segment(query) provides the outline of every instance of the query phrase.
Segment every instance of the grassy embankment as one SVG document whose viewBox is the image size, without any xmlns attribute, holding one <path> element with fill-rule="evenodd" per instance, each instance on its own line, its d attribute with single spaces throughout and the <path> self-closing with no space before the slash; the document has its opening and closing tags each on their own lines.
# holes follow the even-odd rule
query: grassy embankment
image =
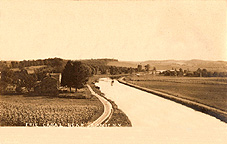
<svg viewBox="0 0 227 144">
<path fill-rule="evenodd" d="M 177 97 L 183 98 L 189 100 L 203 104 L 227 112 L 227 78 L 218 78 L 186 77 L 173 77 L 157 76 L 153 76 L 149 75 L 139 76 L 140 77 L 133 75 L 135 76 L 126 77 L 125 80 L 130 83 L 150 89 L 173 95 Z M 224 119 L 224 122 L 227 118 L 225 115 L 223 119 Z"/>
<path fill-rule="evenodd" d="M 107 123 L 108 124 L 110 124 L 110 126 L 117 125 L 115 126 L 120 126 L 118 125 L 119 123 L 121 127 L 130 127 L 132 126 L 131 122 L 127 116 L 123 111 L 119 109 L 117 105 L 116 105 L 114 101 L 111 100 L 106 98 L 102 92 L 95 86 L 94 82 L 97 82 L 99 78 L 110 77 L 112 76 L 110 75 L 98 75 L 91 77 L 89 81 L 89 83 L 92 88 L 95 92 L 101 96 L 102 96 L 106 99 L 112 104 L 113 108 L 113 112 L 110 118 Z"/>
<path fill-rule="evenodd" d="M 59 127 L 60 123 L 63 126 L 68 126 L 68 123 L 74 123 L 74 125 L 78 124 L 79 125 L 84 124 L 85 126 L 91 122 L 95 120 L 102 114 L 103 110 L 103 105 L 96 97 L 91 95 L 89 90 L 85 87 L 76 93 L 72 94 L 62 94 L 56 97 L 50 96 L 37 96 L 15 95 L 0 95 L 0 126 L 24 126 L 28 123 L 36 124 L 39 126 L 47 125 L 47 123 L 51 124 L 56 123 Z M 82 99 L 80 98 L 86 95 L 86 99 Z"/>
</svg>

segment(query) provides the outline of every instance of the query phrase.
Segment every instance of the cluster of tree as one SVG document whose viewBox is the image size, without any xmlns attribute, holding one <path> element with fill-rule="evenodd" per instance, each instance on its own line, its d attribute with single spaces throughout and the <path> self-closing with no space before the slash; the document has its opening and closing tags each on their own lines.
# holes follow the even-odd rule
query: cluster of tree
<svg viewBox="0 0 227 144">
<path fill-rule="evenodd" d="M 127 74 L 132 73 L 138 71 L 137 68 L 119 67 L 113 66 L 109 66 L 106 64 L 110 61 L 115 61 L 117 60 L 109 59 L 90 59 L 92 60 L 73 61 L 68 61 L 62 73 L 62 77 L 61 84 L 62 86 L 66 86 L 70 88 L 70 90 L 71 92 L 71 88 L 75 88 L 76 90 L 82 88 L 86 83 L 87 82 L 89 77 L 93 75 L 100 74 L 109 74 L 113 75 L 122 74 Z"/>
<path fill-rule="evenodd" d="M 227 72 L 213 72 L 209 71 L 206 69 L 201 69 L 199 68 L 195 71 L 184 70 L 181 68 L 178 70 L 171 70 L 163 71 L 165 72 L 159 74 L 166 76 L 181 76 L 196 77 L 227 77 Z"/>
<path fill-rule="evenodd" d="M 131 74 L 137 71 L 137 69 L 136 68 L 128 67 L 122 67 L 110 66 L 109 68 L 109 72 L 111 75 L 124 74 Z"/>
<path fill-rule="evenodd" d="M 150 64 L 146 64 L 144 67 L 144 70 L 143 67 L 140 63 L 137 67 L 137 70 L 135 71 L 140 72 L 147 72 L 152 71 L 150 70 L 155 71 L 156 71 L 156 67 L 152 67 L 154 68 L 152 70 L 151 68 Z"/>
<path fill-rule="evenodd" d="M 28 74 L 27 70 L 23 69 L 19 71 L 13 71 L 8 68 L 6 68 L 1 71 L 1 78 L 0 82 L 1 92 L 5 92 L 6 89 L 9 85 L 17 87 L 15 89 L 16 94 L 17 93 L 21 93 L 24 87 L 29 93 L 34 87 L 36 82 L 37 82 L 37 78 L 36 74 Z"/>
<path fill-rule="evenodd" d="M 91 76 L 91 69 L 88 65 L 84 64 L 80 61 L 68 61 L 65 67 L 65 68 L 62 73 L 62 79 L 61 84 L 62 86 L 66 86 L 70 88 L 70 92 L 72 87 L 76 89 L 76 91 L 84 86 L 88 80 L 89 76 Z"/>
<path fill-rule="evenodd" d="M 107 74 L 108 72 L 109 66 L 107 64 L 112 61 L 119 61 L 115 59 L 90 59 L 88 60 L 84 60 L 80 61 L 84 64 L 85 64 L 91 68 L 91 73 L 92 75 L 101 74 Z"/>
<path fill-rule="evenodd" d="M 160 75 L 169 76 L 184 76 L 184 73 L 182 69 L 181 68 L 178 70 L 174 69 L 176 70 L 168 70 L 161 73 L 160 74 Z"/>
<path fill-rule="evenodd" d="M 67 61 L 67 65 L 65 60 L 58 58 L 52 58 L 54 59 L 36 60 L 29 61 L 24 60 L 19 62 L 13 61 L 9 64 L 12 66 L 7 65 L 7 63 L 1 61 L 1 76 L 0 87 L 4 90 L 7 86 L 11 85 L 16 87 L 16 92 L 19 93 L 23 90 L 21 89 L 25 87 L 28 92 L 36 88 L 40 90 L 44 90 L 45 85 L 41 84 L 37 87 L 37 82 L 42 82 L 46 78 L 48 73 L 57 72 L 62 72 L 62 78 L 61 85 L 76 89 L 82 88 L 88 80 L 89 76 L 97 74 L 112 74 L 131 73 L 135 71 L 135 69 L 131 68 L 122 67 L 108 66 L 108 62 L 113 61 L 118 61 L 114 59 L 96 59 L 76 61 Z M 47 65 L 44 67 L 40 67 L 34 70 L 34 73 L 28 74 L 27 67 L 34 66 L 38 65 Z M 13 68 L 20 68 L 19 70 L 11 69 Z"/>
<path fill-rule="evenodd" d="M 208 69 L 203 69 L 199 68 L 195 71 L 184 70 L 181 68 L 179 68 L 179 70 L 172 68 L 172 70 L 167 70 L 161 73 L 160 74 L 160 75 L 169 76 L 180 76 L 197 77 L 227 77 L 227 72 L 213 72 L 206 70 Z M 156 73 L 156 67 L 153 67 L 153 69 L 150 68 L 152 67 L 148 64 L 144 66 L 144 70 L 143 67 L 140 63 L 135 71 L 136 72 L 145 72 L 154 71 L 152 72 Z"/>
<path fill-rule="evenodd" d="M 52 68 L 54 72 L 62 72 L 63 68 L 64 70 L 65 61 L 63 59 L 59 58 L 49 58 L 47 59 L 30 60 L 16 61 L 11 61 L 11 66 L 10 64 L 9 68 L 16 68 L 23 69 L 25 67 L 36 66 L 40 66 L 45 65 Z"/>
<path fill-rule="evenodd" d="M 192 73 L 189 73 L 187 70 L 185 76 L 189 76 L 202 77 L 227 77 L 227 72 L 215 72 L 207 71 L 206 69 L 202 69 L 198 68 L 197 70 Z"/>
<path fill-rule="evenodd" d="M 127 74 L 132 73 L 138 71 L 136 68 L 129 67 L 131 68 L 125 67 L 109 66 L 108 63 L 112 61 L 119 61 L 115 59 L 91 59 L 89 60 L 84 60 L 80 61 L 84 64 L 85 64 L 91 68 L 91 75 L 102 74 L 109 74 L 113 75 L 122 74 Z"/>
<path fill-rule="evenodd" d="M 7 64 L 7 62 L 5 61 L 0 61 L 0 71 L 1 71 L 6 68 L 8 67 Z"/>
<path fill-rule="evenodd" d="M 5 66 L 1 68 L 0 79 L 0 92 L 7 93 L 7 87 L 9 87 L 10 86 L 15 88 L 15 93 L 22 93 L 27 92 L 29 93 L 34 92 L 34 88 L 36 87 L 38 82 L 42 82 L 46 77 L 50 77 L 51 76 L 47 74 L 50 73 L 52 73 L 54 68 L 53 67 L 56 67 L 56 69 L 58 69 L 63 66 L 62 65 L 61 61 L 63 60 L 57 59 L 56 58 L 52 60 L 52 67 L 41 67 L 34 70 L 34 73 L 28 73 L 28 71 L 24 68 L 19 69 L 21 70 L 15 70 L 11 69 L 7 66 Z"/>
</svg>

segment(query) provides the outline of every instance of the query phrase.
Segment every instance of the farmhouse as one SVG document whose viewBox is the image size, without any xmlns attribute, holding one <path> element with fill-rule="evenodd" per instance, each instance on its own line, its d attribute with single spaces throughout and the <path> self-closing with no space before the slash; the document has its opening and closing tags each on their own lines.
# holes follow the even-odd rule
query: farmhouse
<svg viewBox="0 0 227 144">
<path fill-rule="evenodd" d="M 52 78 L 56 80 L 57 80 L 57 87 L 58 89 L 61 85 L 61 80 L 62 76 L 61 73 L 48 73 L 47 75 Z"/>
<path fill-rule="evenodd" d="M 167 70 L 156 70 L 156 73 L 159 74 L 165 72 Z"/>
</svg>

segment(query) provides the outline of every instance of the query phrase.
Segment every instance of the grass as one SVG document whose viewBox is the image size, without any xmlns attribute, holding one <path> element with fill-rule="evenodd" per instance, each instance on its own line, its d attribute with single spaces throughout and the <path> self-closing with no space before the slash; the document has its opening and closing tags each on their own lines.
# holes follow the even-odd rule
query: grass
<svg viewBox="0 0 227 144">
<path fill-rule="evenodd" d="M 130 127 L 132 126 L 131 122 L 125 113 L 120 109 L 118 107 L 115 103 L 114 101 L 109 100 L 113 107 L 113 112 L 108 122 L 106 123 L 109 124 L 112 126 L 115 126 L 113 125 L 117 126 L 126 127 Z"/>
<path fill-rule="evenodd" d="M 84 124 L 85 126 L 91 122 L 95 120 L 102 114 L 103 110 L 103 105 L 94 95 L 87 99 L 76 99 L 77 95 L 81 95 L 85 93 L 77 92 L 79 93 L 69 96 L 59 96 L 55 97 L 45 96 L 35 96 L 13 95 L 0 95 L 0 126 L 25 126 L 27 122 L 39 125 L 37 126 L 42 126 L 48 123 L 55 123 L 58 125 L 66 126 L 70 123 L 79 124 L 79 125 Z"/>
<path fill-rule="evenodd" d="M 135 76 L 131 76 L 126 78 L 125 80 L 129 82 L 140 86 L 170 94 L 187 99 L 213 107 L 224 111 L 227 111 L 227 78 L 216 78 L 184 77 L 175 77 L 155 76 L 145 75 L 139 77 Z"/>
</svg>

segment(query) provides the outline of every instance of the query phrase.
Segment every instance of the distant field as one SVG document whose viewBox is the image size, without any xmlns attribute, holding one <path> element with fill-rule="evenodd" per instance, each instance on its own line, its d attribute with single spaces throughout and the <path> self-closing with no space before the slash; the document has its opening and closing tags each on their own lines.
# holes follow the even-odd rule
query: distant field
<svg viewBox="0 0 227 144">
<path fill-rule="evenodd" d="M 38 96 L 34 96 L 12 95 L 0 95 L 0 126 L 24 126 L 28 123 L 37 123 L 38 126 L 42 126 L 48 123 L 55 123 L 59 125 L 66 126 L 70 123 L 79 124 L 87 124 L 92 121 L 96 120 L 103 112 L 103 106 L 101 102 L 94 96 L 90 99 L 76 99 L 72 97 L 58 97 Z"/>
<path fill-rule="evenodd" d="M 128 62 L 124 61 L 126 62 L 122 61 L 112 61 L 107 64 L 107 65 L 111 66 L 122 67 L 129 67 L 136 68 L 137 66 L 137 62 Z"/>
<path fill-rule="evenodd" d="M 37 69 L 45 67 L 48 67 L 46 65 L 43 65 L 39 66 L 35 66 L 25 67 L 25 68 L 28 72 L 29 73 L 34 73 L 34 70 Z M 21 69 L 17 68 L 12 68 L 13 71 L 19 71 Z"/>
<path fill-rule="evenodd" d="M 145 76 L 133 76 L 126 78 L 126 81 L 140 86 L 159 91 L 174 95 L 180 97 L 198 102 L 204 104 L 217 108 L 222 110 L 227 111 L 227 78 L 202 78 L 198 77 L 194 78 L 186 77 L 173 77 L 157 76 L 153 76 L 147 75 Z"/>
<path fill-rule="evenodd" d="M 142 61 L 138 62 L 128 61 L 113 61 L 108 63 L 108 65 L 114 66 L 127 67 L 131 67 L 136 68 L 138 64 L 140 64 L 144 66 L 147 64 L 150 64 L 151 68 L 156 67 L 157 70 L 166 70 L 174 68 L 178 69 L 181 68 L 185 70 L 189 69 L 191 71 L 195 71 L 199 68 L 214 72 L 214 71 L 221 72 L 227 72 L 227 62 L 225 61 L 215 61 L 197 60 L 151 60 L 147 61 Z"/>
</svg>

